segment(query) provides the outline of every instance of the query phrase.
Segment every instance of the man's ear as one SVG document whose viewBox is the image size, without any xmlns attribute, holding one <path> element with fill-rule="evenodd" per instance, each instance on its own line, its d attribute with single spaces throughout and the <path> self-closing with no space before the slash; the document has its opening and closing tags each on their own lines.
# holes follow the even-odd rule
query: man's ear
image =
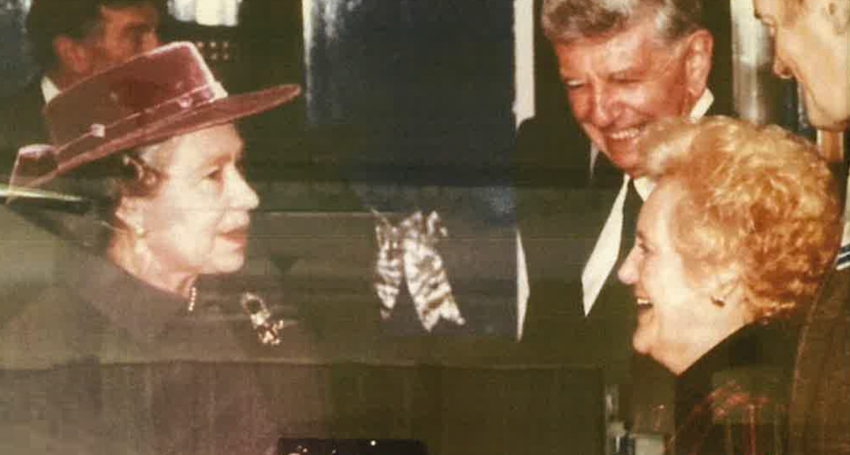
<svg viewBox="0 0 850 455">
<path fill-rule="evenodd" d="M 706 88 L 708 76 L 710 72 L 712 64 L 713 46 L 713 37 L 709 31 L 705 29 L 699 29 L 686 38 L 686 46 L 684 58 L 686 80 L 688 95 L 695 102 L 702 94 Z"/>
<path fill-rule="evenodd" d="M 78 41 L 66 35 L 60 35 L 53 39 L 53 48 L 59 64 L 63 70 L 77 75 L 86 75 L 90 73 L 92 69 L 92 59 L 90 51 L 87 47 Z"/>
<path fill-rule="evenodd" d="M 825 13 L 827 16 L 834 29 L 836 34 L 842 35 L 847 33 L 850 28 L 850 0 L 828 0 Z"/>
</svg>

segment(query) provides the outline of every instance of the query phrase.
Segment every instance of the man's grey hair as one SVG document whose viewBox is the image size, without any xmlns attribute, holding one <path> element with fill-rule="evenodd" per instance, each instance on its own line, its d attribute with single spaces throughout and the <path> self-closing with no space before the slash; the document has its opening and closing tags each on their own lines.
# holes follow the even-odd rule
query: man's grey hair
<svg viewBox="0 0 850 455">
<path fill-rule="evenodd" d="M 566 44 L 579 39 L 605 36 L 619 32 L 641 19 L 648 18 L 655 21 L 660 38 L 670 42 L 687 35 L 704 27 L 702 13 L 702 0 L 544 0 L 541 17 L 544 32 L 551 42 Z"/>
</svg>

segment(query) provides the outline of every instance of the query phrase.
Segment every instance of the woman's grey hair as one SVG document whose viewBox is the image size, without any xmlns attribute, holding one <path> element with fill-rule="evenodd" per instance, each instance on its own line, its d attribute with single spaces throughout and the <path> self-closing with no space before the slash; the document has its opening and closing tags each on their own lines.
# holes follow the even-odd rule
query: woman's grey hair
<svg viewBox="0 0 850 455">
<path fill-rule="evenodd" d="M 544 0 L 541 16 L 544 33 L 554 43 L 567 44 L 576 40 L 614 34 L 633 24 L 636 20 L 654 16 L 659 38 L 669 42 L 674 41 L 704 27 L 703 21 L 702 0 Z"/>
<path fill-rule="evenodd" d="M 118 203 L 122 197 L 131 196 L 149 196 L 157 190 L 161 181 L 162 156 L 159 152 L 168 141 L 141 146 L 124 152 L 120 155 L 121 165 L 125 170 L 116 176 L 109 179 L 109 197 Z"/>
<path fill-rule="evenodd" d="M 124 197 L 148 197 L 154 195 L 159 189 L 163 179 L 162 166 L 162 153 L 158 153 L 169 140 L 165 141 L 143 146 L 117 153 L 96 163 L 101 167 L 100 171 L 84 170 L 82 179 L 76 181 L 75 185 L 79 189 L 76 193 L 89 198 L 95 201 L 93 215 L 103 229 L 93 235 L 95 241 L 90 245 L 98 252 L 105 249 L 115 231 L 128 229 L 115 214 Z"/>
<path fill-rule="evenodd" d="M 65 239 L 100 252 L 105 250 L 115 232 L 129 229 L 115 215 L 123 197 L 150 197 L 158 191 L 163 181 L 166 154 L 162 153 L 163 147 L 169 140 L 115 153 L 77 168 L 62 177 L 50 182 L 49 190 L 82 197 L 89 202 L 87 212 L 81 216 L 80 214 L 61 210 L 39 211 L 37 215 L 33 215 L 35 223 Z"/>
</svg>

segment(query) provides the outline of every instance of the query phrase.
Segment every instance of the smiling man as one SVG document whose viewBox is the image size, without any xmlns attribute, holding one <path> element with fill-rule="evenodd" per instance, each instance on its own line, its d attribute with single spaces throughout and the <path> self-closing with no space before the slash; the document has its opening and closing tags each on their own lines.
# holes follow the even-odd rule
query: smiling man
<svg viewBox="0 0 850 455">
<path fill-rule="evenodd" d="M 549 247 L 541 247 L 536 233 L 541 230 L 527 220 L 540 218 L 533 205 L 521 199 L 519 256 L 520 310 L 523 306 L 523 289 L 528 290 L 527 311 L 521 339 L 538 354 L 564 361 L 602 365 L 610 382 L 628 384 L 632 358 L 631 337 L 635 321 L 635 301 L 611 273 L 624 258 L 626 249 L 632 245 L 636 212 L 652 190 L 652 182 L 633 174 L 637 159 L 635 146 L 649 124 L 664 117 L 703 116 L 714 100 L 706 85 L 712 64 L 714 38 L 704 24 L 702 0 L 545 0 L 542 9 L 542 27 L 556 54 L 558 69 L 573 116 L 592 144 L 591 150 L 576 144 L 557 144 L 565 153 L 590 154 L 591 188 L 604 176 L 615 175 L 617 190 L 587 192 L 585 201 L 573 199 L 565 202 L 566 221 L 555 221 L 554 216 L 541 221 L 545 224 L 557 223 L 557 233 L 571 245 L 556 256 Z"/>
<path fill-rule="evenodd" d="M 800 335 L 789 414 L 789 453 L 796 455 L 817 455 L 850 454 L 850 358 L 850 245 L 850 206 L 845 208 L 844 233 L 835 268 L 824 282 Z M 767 26 L 775 42 L 774 72 L 780 77 L 797 79 L 801 87 L 807 115 L 813 125 L 823 130 L 846 131 L 850 122 L 850 0 L 754 0 L 756 16 Z"/>
<path fill-rule="evenodd" d="M 558 8 L 547 9 L 545 26 L 558 58 L 560 73 L 573 114 L 595 146 L 609 158 L 615 166 L 628 173 L 632 173 L 636 160 L 636 144 L 646 126 L 659 118 L 689 115 L 706 91 L 706 82 L 710 67 L 713 40 L 710 33 L 696 24 L 675 28 L 673 2 L 654 8 L 648 5 L 655 2 L 633 2 L 632 17 L 621 24 L 618 31 L 609 31 L 596 35 L 580 35 L 568 28 L 575 17 L 560 17 Z M 666 20 L 667 30 L 658 25 Z"/>
<path fill-rule="evenodd" d="M 775 44 L 774 72 L 781 78 L 795 78 L 801 85 L 808 118 L 811 124 L 820 129 L 839 131 L 845 130 L 850 122 L 850 0 L 754 0 L 756 15 L 768 28 Z"/>
</svg>

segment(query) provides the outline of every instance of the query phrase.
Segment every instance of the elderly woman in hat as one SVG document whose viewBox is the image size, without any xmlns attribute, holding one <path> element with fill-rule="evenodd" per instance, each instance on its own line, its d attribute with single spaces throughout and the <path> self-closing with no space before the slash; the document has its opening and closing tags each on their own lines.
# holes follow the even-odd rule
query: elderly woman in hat
<svg viewBox="0 0 850 455">
<path fill-rule="evenodd" d="M 632 286 L 640 313 L 632 344 L 637 351 L 650 356 L 675 374 L 675 453 L 772 453 L 783 444 L 774 437 L 784 431 L 783 411 L 788 398 L 789 372 L 793 366 L 795 332 L 835 256 L 839 239 L 839 197 L 832 176 L 812 145 L 774 126 L 761 127 L 718 116 L 693 123 L 685 120 L 669 121 L 655 127 L 642 143 L 640 172 L 653 178 L 658 184 L 640 212 L 636 243 L 618 273 L 621 280 Z"/>
<path fill-rule="evenodd" d="M 196 287 L 199 275 L 233 273 L 243 265 L 251 210 L 258 206 L 258 197 L 242 175 L 243 142 L 233 124 L 235 120 L 282 104 L 299 94 L 298 86 L 287 85 L 230 97 L 214 79 L 193 44 L 175 43 L 142 55 L 84 81 L 60 94 L 44 109 L 53 145 L 27 147 L 20 152 L 10 185 L 14 188 L 56 187 L 77 189 L 94 198 L 107 235 L 99 251 L 69 247 L 57 272 L 56 283 L 38 292 L 36 298 L 0 329 L 0 366 L 5 372 L 0 389 L 11 392 L 0 398 L 0 439 L 16 453 L 55 451 L 73 453 L 260 453 L 274 445 L 275 437 L 286 431 L 310 434 L 309 424 L 275 421 L 264 405 L 257 378 L 249 367 L 220 366 L 216 373 L 201 365 L 187 367 L 185 361 L 210 360 L 241 361 L 246 343 L 260 344 L 248 321 L 233 325 L 209 308 L 199 308 Z M 65 223 L 71 232 L 86 219 Z M 26 379 L 15 379 L 21 370 L 29 373 Z"/>
</svg>

